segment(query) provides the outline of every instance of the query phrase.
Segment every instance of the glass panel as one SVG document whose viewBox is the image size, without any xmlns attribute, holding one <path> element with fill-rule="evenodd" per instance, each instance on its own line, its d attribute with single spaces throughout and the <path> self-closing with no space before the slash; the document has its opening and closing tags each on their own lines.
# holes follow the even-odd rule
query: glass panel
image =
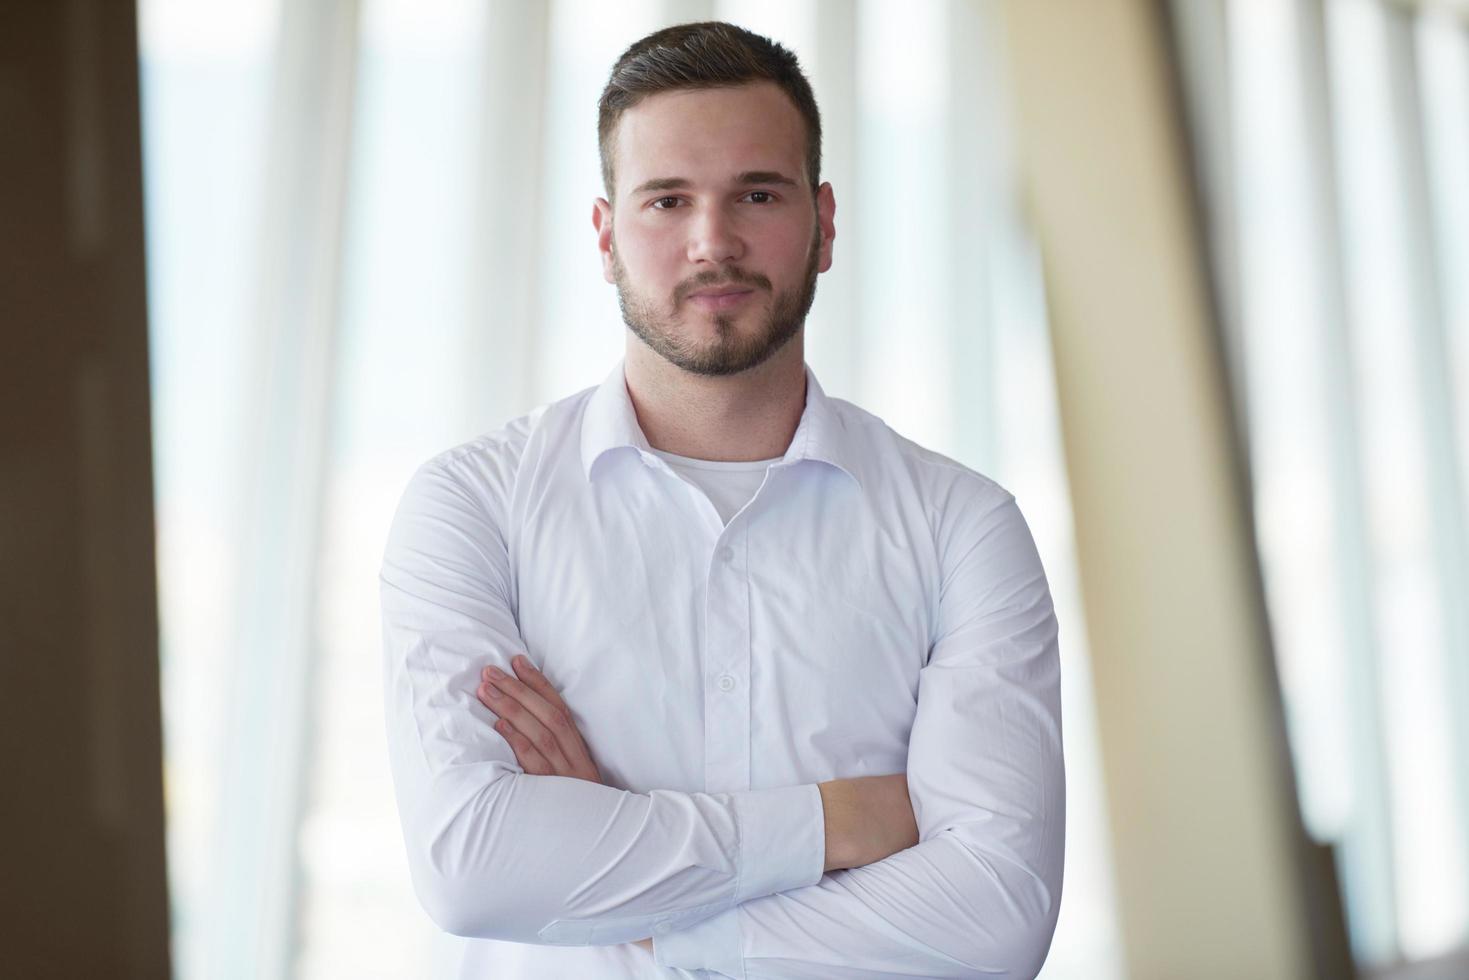
<svg viewBox="0 0 1469 980">
<path fill-rule="evenodd" d="M 1214 209 L 1238 232 L 1239 266 L 1238 331 L 1229 341 L 1244 388 L 1258 535 L 1303 813 L 1309 833 L 1336 845 L 1354 952 L 1366 967 L 1429 958 L 1463 943 L 1469 932 L 1469 810 L 1469 717 L 1452 709 L 1469 693 L 1469 608 L 1457 599 L 1469 588 L 1469 536 L 1465 530 L 1465 262 L 1469 203 L 1460 174 L 1469 170 L 1469 73 L 1464 25 L 1439 7 L 1368 0 L 1223 0 L 1229 21 L 1228 75 L 1232 138 L 1203 148 L 1214 152 L 1231 143 L 1232 161 L 1209 160 Z M 1196 75 L 1212 67 L 1195 51 L 1185 68 Z M 1193 8 L 1178 0 L 1175 13 L 1189 19 Z"/>
<path fill-rule="evenodd" d="M 1462 943 L 1469 929 L 1465 858 L 1469 728 L 1451 708 L 1466 690 L 1466 628 L 1454 598 L 1465 590 L 1462 436 L 1454 439 L 1460 330 L 1462 235 L 1445 215 L 1463 207 L 1464 103 L 1462 27 L 1419 25 L 1416 45 L 1411 9 L 1374 0 L 1229 0 L 1230 80 L 1237 209 L 1223 219 L 1237 223 L 1240 249 L 1238 365 L 1245 384 L 1258 535 L 1304 817 L 1311 835 L 1337 844 L 1355 954 L 1365 966 L 1430 957 Z"/>
<path fill-rule="evenodd" d="M 1415 265 L 1429 257 L 1415 236 L 1408 182 L 1419 178 L 1410 168 L 1411 133 L 1405 138 L 1400 91 L 1405 82 L 1389 50 L 1392 13 L 1374 0 L 1334 0 L 1327 9 L 1335 105 L 1352 108 L 1339 114 L 1338 143 L 1346 269 L 1362 430 L 1386 728 L 1401 949 L 1408 959 L 1425 958 L 1454 947 L 1463 937 L 1469 918 L 1469 884 L 1451 744 L 1444 669 L 1447 635 L 1439 568 L 1436 563 L 1433 482 L 1424 383 L 1417 357 L 1427 303 Z"/>
<path fill-rule="evenodd" d="M 1336 329 L 1322 306 L 1325 272 L 1315 229 L 1321 217 L 1308 206 L 1313 199 L 1297 51 L 1299 44 L 1292 7 L 1272 0 L 1241 0 L 1232 5 L 1231 35 L 1249 41 L 1234 46 L 1231 79 L 1236 128 L 1244 365 L 1259 547 L 1270 601 L 1279 668 L 1307 829 L 1321 841 L 1340 837 L 1349 822 L 1354 769 L 1350 755 L 1332 749 L 1349 741 L 1340 592 L 1321 586 L 1321 570 L 1340 567 L 1333 536 L 1332 439 L 1325 371 L 1329 330 Z"/>
<path fill-rule="evenodd" d="M 235 534 L 243 480 L 236 448 L 242 442 L 243 361 L 256 265 L 254 247 L 278 9 L 276 0 L 139 0 L 139 12 L 146 233 L 165 756 L 164 774 L 173 959 L 179 977 L 211 976 L 208 928 L 219 899 L 210 884 L 224 773 L 219 770 L 230 703 L 229 688 L 239 544 Z"/>
<path fill-rule="evenodd" d="M 413 896 L 389 771 L 384 728 L 377 576 L 389 522 L 408 475 L 423 460 L 477 434 L 477 421 L 465 413 L 471 273 L 467 260 L 475 195 L 485 17 L 483 5 L 467 0 L 370 0 L 362 10 L 356 116 L 344 248 L 339 376 L 326 483 L 319 602 L 320 663 L 314 666 L 313 756 L 308 763 L 308 797 L 300 833 L 300 917 L 297 974 L 303 978 L 425 976 L 436 930 Z"/>
<path fill-rule="evenodd" d="M 546 83 L 544 202 L 541 255 L 547 272 L 542 293 L 542 336 L 535 345 L 539 351 L 557 353 L 537 358 L 539 400 L 549 400 L 601 382 L 623 351 L 625 333 L 613 286 L 604 282 L 591 219 L 594 199 L 604 196 L 597 144 L 597 102 L 613 62 L 632 41 L 662 25 L 656 0 L 631 0 L 614 4 L 591 0 L 561 0 L 552 5 Z M 576 282 L 582 288 L 566 288 Z"/>
<path fill-rule="evenodd" d="M 858 235 L 846 258 L 857 263 L 860 279 L 856 342 L 860 345 L 858 402 L 910 439 L 941 451 L 954 445 L 949 338 L 951 314 L 946 286 L 950 276 L 945 208 L 937 205 L 946 182 L 948 75 L 945 8 L 936 0 L 899 5 L 867 0 L 858 4 L 857 67 L 857 185 L 851 212 Z"/>
</svg>

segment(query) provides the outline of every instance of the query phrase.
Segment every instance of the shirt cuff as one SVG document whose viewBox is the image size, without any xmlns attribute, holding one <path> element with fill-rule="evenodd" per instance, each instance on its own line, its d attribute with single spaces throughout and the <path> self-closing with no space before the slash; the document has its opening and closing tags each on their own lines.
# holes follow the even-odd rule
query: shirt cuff
<svg viewBox="0 0 1469 980">
<path fill-rule="evenodd" d="M 737 980 L 744 980 L 745 974 L 739 903 L 788 890 L 815 884 L 823 877 L 825 865 L 825 815 L 818 785 L 814 783 L 779 788 L 732 793 L 739 831 L 740 847 L 739 882 L 733 907 L 678 931 L 664 931 L 666 923 L 655 927 L 653 939 L 655 962 L 660 966 L 691 970 L 707 970 Z"/>
<path fill-rule="evenodd" d="M 681 930 L 659 934 L 656 929 L 653 941 L 655 962 L 662 967 L 693 971 L 706 970 L 736 980 L 745 980 L 742 937 L 739 920 L 740 910 L 737 906 Z"/>
<path fill-rule="evenodd" d="M 784 891 L 817 883 L 823 876 L 825 864 L 825 817 L 819 787 L 814 782 L 800 785 L 733 793 L 740 834 L 740 859 L 739 880 L 735 896 L 736 904 Z"/>
</svg>

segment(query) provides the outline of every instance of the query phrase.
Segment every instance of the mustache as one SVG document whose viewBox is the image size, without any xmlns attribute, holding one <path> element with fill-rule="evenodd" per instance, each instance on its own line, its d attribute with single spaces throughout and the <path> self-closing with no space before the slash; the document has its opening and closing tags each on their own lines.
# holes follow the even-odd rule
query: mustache
<svg viewBox="0 0 1469 980">
<path fill-rule="evenodd" d="M 705 289 L 732 286 L 748 287 L 770 291 L 773 286 L 767 276 L 756 273 L 748 273 L 732 267 L 723 273 L 706 272 L 700 274 L 680 284 L 675 293 L 675 302 L 681 302 L 694 292 Z"/>
</svg>

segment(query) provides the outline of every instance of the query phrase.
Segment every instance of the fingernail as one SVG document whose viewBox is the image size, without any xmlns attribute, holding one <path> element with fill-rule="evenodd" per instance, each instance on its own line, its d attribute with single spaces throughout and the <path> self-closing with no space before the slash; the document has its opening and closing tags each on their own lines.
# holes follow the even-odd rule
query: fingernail
<svg viewBox="0 0 1469 980">
<path fill-rule="evenodd" d="M 496 680 L 503 680 L 507 677 L 502 671 L 495 667 L 492 666 L 488 668 L 491 677 Z"/>
<path fill-rule="evenodd" d="M 515 659 L 523 669 L 524 669 L 534 672 L 535 668 L 526 656 L 518 655 Z"/>
<path fill-rule="evenodd" d="M 497 700 L 502 697 L 502 692 L 492 684 L 486 684 L 486 693 L 491 700 Z"/>
</svg>

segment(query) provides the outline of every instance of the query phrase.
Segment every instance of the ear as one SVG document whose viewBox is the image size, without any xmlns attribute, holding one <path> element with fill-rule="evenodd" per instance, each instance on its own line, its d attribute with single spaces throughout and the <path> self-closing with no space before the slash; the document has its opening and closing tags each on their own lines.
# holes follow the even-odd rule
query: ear
<svg viewBox="0 0 1469 980">
<path fill-rule="evenodd" d="M 824 273 L 831 267 L 833 241 L 835 236 L 834 215 L 836 206 L 832 187 L 829 182 L 824 182 L 818 189 L 816 203 L 820 238 L 818 271 Z"/>
<path fill-rule="evenodd" d="M 613 255 L 612 250 L 612 206 L 605 198 L 595 198 L 592 216 L 592 221 L 597 233 L 597 246 L 601 256 L 604 278 L 609 283 L 615 283 Z"/>
</svg>

